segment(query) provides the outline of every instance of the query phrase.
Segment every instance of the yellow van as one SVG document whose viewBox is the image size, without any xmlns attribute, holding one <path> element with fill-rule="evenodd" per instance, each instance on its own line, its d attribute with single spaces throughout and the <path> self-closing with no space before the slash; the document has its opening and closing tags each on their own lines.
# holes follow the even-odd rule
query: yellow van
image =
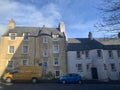
<svg viewBox="0 0 120 90">
<path fill-rule="evenodd" d="M 17 70 L 10 72 L 8 72 L 4 74 L 3 79 L 7 82 L 17 81 L 20 80 L 20 81 L 27 80 L 31 80 L 33 84 L 34 83 L 37 83 L 39 79 L 43 78 L 42 77 L 42 67 L 40 66 L 20 66 Z"/>
</svg>

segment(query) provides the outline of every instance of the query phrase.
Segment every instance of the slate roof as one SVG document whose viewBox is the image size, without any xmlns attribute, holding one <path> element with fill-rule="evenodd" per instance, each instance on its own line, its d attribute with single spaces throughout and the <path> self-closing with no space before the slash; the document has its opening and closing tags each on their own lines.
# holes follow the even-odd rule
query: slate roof
<svg viewBox="0 0 120 90">
<path fill-rule="evenodd" d="M 120 39 L 106 39 L 106 40 L 103 38 L 97 39 L 99 38 L 91 40 L 88 38 L 70 38 L 68 39 L 68 43 L 67 50 L 69 51 L 73 51 L 88 50 L 97 49 L 112 50 L 120 50 Z"/>
<path fill-rule="evenodd" d="M 13 29 L 6 30 L 8 31 L 2 35 L 4 36 L 8 36 L 10 32 L 11 33 L 17 33 L 17 36 L 22 36 L 23 33 L 29 32 L 32 36 L 41 35 L 45 35 L 58 34 L 62 37 L 65 35 L 59 31 L 59 28 L 55 28 L 41 27 L 16 27 Z"/>
</svg>

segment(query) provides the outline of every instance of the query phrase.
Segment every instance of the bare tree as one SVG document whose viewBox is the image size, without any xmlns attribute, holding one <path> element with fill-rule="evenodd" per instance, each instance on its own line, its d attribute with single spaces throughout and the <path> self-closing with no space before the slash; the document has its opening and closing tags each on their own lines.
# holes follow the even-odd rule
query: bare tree
<svg viewBox="0 0 120 90">
<path fill-rule="evenodd" d="M 102 23 L 99 23 L 94 26 L 97 27 L 99 31 L 105 31 L 109 32 L 116 33 L 120 32 L 120 0 L 104 0 L 104 4 L 101 8 L 100 6 L 100 10 L 102 11 L 102 21 L 103 19 Z"/>
</svg>

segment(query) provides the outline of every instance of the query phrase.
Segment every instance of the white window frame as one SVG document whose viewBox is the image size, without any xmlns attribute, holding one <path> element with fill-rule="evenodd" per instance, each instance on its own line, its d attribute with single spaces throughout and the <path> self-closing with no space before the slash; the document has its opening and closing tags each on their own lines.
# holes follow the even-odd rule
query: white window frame
<svg viewBox="0 0 120 90">
<path fill-rule="evenodd" d="M 9 33 L 9 40 L 14 41 L 16 40 L 17 33 Z M 11 38 L 12 34 L 15 34 L 14 37 L 15 35 L 14 39 Z"/>
<path fill-rule="evenodd" d="M 59 49 L 59 45 L 54 45 L 53 48 L 53 53 L 59 53 Z M 57 46 L 58 47 L 56 51 L 55 48 L 56 50 L 55 46 Z"/>
<path fill-rule="evenodd" d="M 53 65 L 56 66 L 60 66 L 60 62 L 59 58 L 60 57 L 54 57 L 53 60 Z M 58 62 L 58 64 L 55 64 L 56 60 L 56 58 L 57 58 Z"/>
<path fill-rule="evenodd" d="M 8 54 L 14 54 L 15 52 L 15 46 L 14 45 L 10 45 L 9 47 L 8 45 Z M 10 49 L 12 48 L 9 48 L 13 46 L 14 47 L 12 51 L 13 51 L 12 53 Z"/>
<path fill-rule="evenodd" d="M 21 61 L 21 65 L 26 66 L 28 66 L 29 64 L 29 59 L 23 59 Z M 25 60 L 27 61 L 26 65 L 22 62 Z"/>
<path fill-rule="evenodd" d="M 29 45 L 23 45 L 22 48 L 22 54 L 29 54 Z M 28 52 L 24 52 L 24 47 L 27 46 L 28 48 Z"/>
</svg>

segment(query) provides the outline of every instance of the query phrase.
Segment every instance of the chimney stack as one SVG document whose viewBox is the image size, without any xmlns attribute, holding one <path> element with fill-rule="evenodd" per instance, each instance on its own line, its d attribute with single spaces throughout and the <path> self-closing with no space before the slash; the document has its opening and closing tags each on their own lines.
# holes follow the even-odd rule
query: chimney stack
<svg viewBox="0 0 120 90">
<path fill-rule="evenodd" d="M 65 27 L 64 22 L 60 22 L 59 24 L 59 28 L 60 32 L 65 32 Z"/>
<path fill-rule="evenodd" d="M 90 40 L 93 40 L 93 37 L 91 32 L 89 32 L 88 37 Z"/>
<path fill-rule="evenodd" d="M 14 29 L 15 27 L 15 22 L 12 18 L 9 22 L 9 29 Z"/>
</svg>

